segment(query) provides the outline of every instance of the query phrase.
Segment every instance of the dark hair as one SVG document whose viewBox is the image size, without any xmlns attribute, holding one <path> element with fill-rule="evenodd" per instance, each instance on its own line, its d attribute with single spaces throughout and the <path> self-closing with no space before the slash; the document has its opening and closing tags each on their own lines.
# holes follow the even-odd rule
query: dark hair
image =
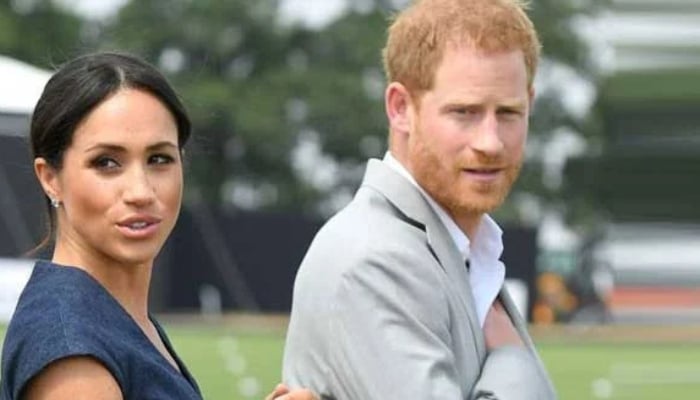
<svg viewBox="0 0 700 400">
<path fill-rule="evenodd" d="M 76 128 L 92 110 L 121 89 L 129 88 L 145 91 L 159 99 L 171 113 L 176 121 L 178 132 L 178 144 L 181 150 L 189 138 L 191 131 L 191 123 L 184 107 L 177 95 L 166 79 L 154 66 L 135 56 L 127 54 L 110 52 L 99 52 L 81 56 L 69 61 L 60 67 L 47 83 L 32 115 L 30 133 L 31 146 L 33 158 L 44 158 L 49 165 L 57 170 L 61 169 L 65 150 L 70 146 Z M 53 210 L 47 196 L 46 203 L 49 214 L 49 233 L 40 247 L 50 241 L 55 225 Z"/>
</svg>

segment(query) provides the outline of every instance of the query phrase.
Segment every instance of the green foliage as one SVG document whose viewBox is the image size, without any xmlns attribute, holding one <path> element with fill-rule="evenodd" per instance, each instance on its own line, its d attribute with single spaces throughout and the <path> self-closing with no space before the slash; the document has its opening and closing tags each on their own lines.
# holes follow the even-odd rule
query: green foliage
<svg viewBox="0 0 700 400">
<path fill-rule="evenodd" d="M 43 67 L 50 67 L 73 56 L 83 48 L 89 47 L 89 39 L 82 29 L 84 25 L 80 18 L 68 11 L 58 7 L 51 0 L 22 1 L 0 0 L 0 54 L 7 55 Z"/>
<path fill-rule="evenodd" d="M 226 204 L 232 201 L 230 188 L 243 185 L 272 187 L 273 195 L 259 200 L 257 207 L 262 208 L 317 212 L 319 203 L 340 187 L 358 184 L 359 175 L 335 178 L 329 184 L 319 187 L 292 165 L 292 155 L 304 132 L 312 132 L 320 147 L 322 155 L 342 163 L 359 164 L 369 155 L 380 156 L 386 132 L 380 93 L 366 89 L 383 85 L 379 54 L 385 17 L 377 13 L 348 15 L 320 32 L 311 31 L 299 26 L 282 27 L 275 22 L 276 1 L 179 1 L 130 2 L 103 31 L 102 47 L 123 49 L 141 55 L 160 66 L 172 79 L 192 114 L 196 138 L 190 153 L 193 197 L 215 204 Z M 361 143 L 380 143 L 374 146 L 360 146 Z"/>
<path fill-rule="evenodd" d="M 384 78 L 380 58 L 388 18 L 398 1 L 369 1 L 369 9 L 353 4 L 344 16 L 318 31 L 280 24 L 277 18 L 278 0 L 167 0 L 131 1 L 114 17 L 101 23 L 85 21 L 59 8 L 50 0 L 25 1 L 0 0 L 0 52 L 43 66 L 64 61 L 80 50 L 113 49 L 135 53 L 154 63 L 169 76 L 190 111 L 194 124 L 194 138 L 188 150 L 188 199 L 223 206 L 231 205 L 326 214 L 343 201 L 341 195 L 352 193 L 359 183 L 366 157 L 381 157 L 386 148 L 387 127 L 383 107 Z M 544 43 L 544 57 L 568 65 L 585 76 L 590 63 L 587 48 L 571 27 L 574 16 L 595 12 L 605 0 L 570 1 L 538 0 L 532 3 L 531 15 Z M 555 92 L 539 96 L 530 136 L 545 138 L 562 125 L 586 132 L 585 122 L 568 114 Z M 536 157 L 528 162 L 516 191 L 531 193 L 548 202 L 559 193 L 543 185 L 541 161 Z M 241 188 L 253 193 L 252 201 L 241 203 L 236 194 Z M 10 4 L 34 4 L 20 15 Z M 507 209 L 502 214 L 517 220 L 517 213 Z M 299 152 L 306 145 L 312 152 Z"/>
<path fill-rule="evenodd" d="M 269 88 L 269 76 L 285 62 L 285 37 L 271 25 L 277 1 L 163 1 L 133 1 L 127 4 L 102 32 L 101 47 L 125 50 L 140 55 L 162 68 L 171 78 L 189 109 L 194 123 L 195 138 L 189 152 L 192 172 L 192 181 L 189 186 L 201 198 L 213 204 L 222 203 L 222 187 L 234 176 L 252 180 L 265 179 L 271 172 L 269 166 L 274 159 L 281 167 L 285 157 L 284 132 L 279 103 L 284 98 L 277 87 Z M 248 144 L 251 132 L 255 132 L 255 145 Z"/>
<path fill-rule="evenodd" d="M 543 46 L 543 56 L 574 67 L 581 74 L 588 75 L 593 68 L 590 52 L 584 39 L 577 34 L 573 25 L 574 19 L 594 15 L 608 5 L 609 0 L 590 0 L 572 1 L 550 0 L 533 0 L 529 14 L 537 30 Z"/>
</svg>

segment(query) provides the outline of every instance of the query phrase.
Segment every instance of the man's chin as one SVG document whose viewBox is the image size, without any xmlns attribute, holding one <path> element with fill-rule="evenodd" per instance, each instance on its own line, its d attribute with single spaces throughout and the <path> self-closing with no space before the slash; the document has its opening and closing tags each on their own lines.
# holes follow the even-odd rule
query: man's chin
<svg viewBox="0 0 700 400">
<path fill-rule="evenodd" d="M 487 214 L 491 212 L 496 209 L 499 205 L 480 205 L 471 204 L 467 205 L 459 206 L 459 213 L 463 215 L 471 215 L 475 216 Z"/>
<path fill-rule="evenodd" d="M 469 215 L 490 213 L 502 205 L 507 195 L 501 193 L 497 194 L 491 194 L 487 195 L 480 193 L 472 193 L 467 197 L 463 197 L 467 201 L 462 201 L 457 204 L 457 207 L 461 213 L 470 214 Z"/>
</svg>

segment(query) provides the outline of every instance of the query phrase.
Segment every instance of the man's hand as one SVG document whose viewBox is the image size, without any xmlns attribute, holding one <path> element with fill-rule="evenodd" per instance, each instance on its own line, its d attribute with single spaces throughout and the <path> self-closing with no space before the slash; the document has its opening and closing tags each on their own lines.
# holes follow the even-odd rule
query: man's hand
<svg viewBox="0 0 700 400">
<path fill-rule="evenodd" d="M 485 320 L 483 329 L 485 337 L 485 342 L 486 346 L 489 351 L 506 346 L 525 346 L 507 313 L 503 307 L 499 299 L 496 299 L 488 312 Z"/>
<path fill-rule="evenodd" d="M 300 389 L 290 390 L 283 384 L 278 384 L 272 392 L 264 400 L 319 400 L 310 390 L 306 389 Z"/>
</svg>

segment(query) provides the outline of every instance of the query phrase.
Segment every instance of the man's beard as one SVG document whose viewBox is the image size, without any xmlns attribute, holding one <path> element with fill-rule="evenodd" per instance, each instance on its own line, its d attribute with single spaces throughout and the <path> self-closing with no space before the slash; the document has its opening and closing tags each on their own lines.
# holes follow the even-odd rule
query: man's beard
<svg viewBox="0 0 700 400">
<path fill-rule="evenodd" d="M 409 149 L 409 158 L 414 178 L 426 192 L 455 218 L 461 216 L 475 216 L 490 212 L 502 204 L 507 196 L 521 169 L 522 161 L 517 159 L 515 163 L 504 163 L 501 156 L 487 158 L 483 156 L 473 160 L 464 161 L 441 158 L 426 142 L 422 134 Z M 495 166 L 503 167 L 505 164 L 507 168 L 501 173 L 505 175 L 500 177 L 494 182 L 475 182 L 464 176 L 466 168 L 491 168 Z"/>
</svg>

